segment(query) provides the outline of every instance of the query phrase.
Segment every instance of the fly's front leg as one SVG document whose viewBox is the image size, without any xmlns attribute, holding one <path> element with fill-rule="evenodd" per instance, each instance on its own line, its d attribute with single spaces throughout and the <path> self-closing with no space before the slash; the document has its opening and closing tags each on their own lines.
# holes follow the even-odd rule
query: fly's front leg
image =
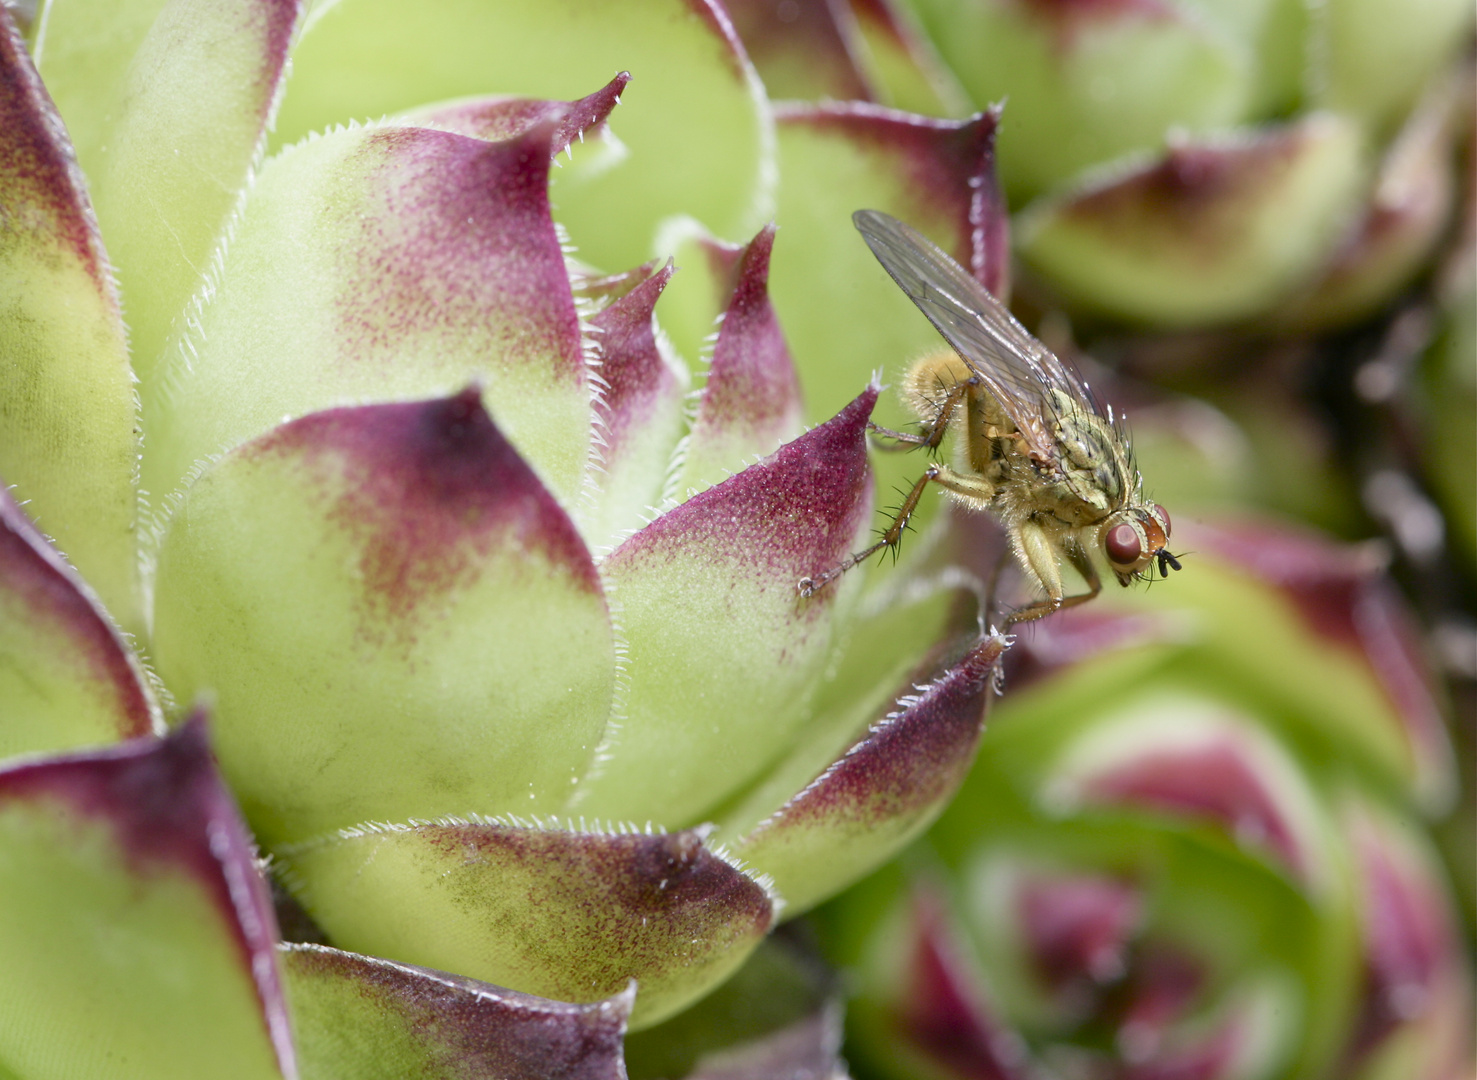
<svg viewBox="0 0 1477 1080">
<path fill-rule="evenodd" d="M 836 566 L 818 576 L 802 578 L 798 583 L 798 592 L 803 597 L 809 597 L 829 583 L 879 551 L 896 548 L 927 484 L 937 478 L 941 466 L 931 464 L 908 493 L 896 516 L 877 542 L 860 552 L 852 554 Z"/>
<path fill-rule="evenodd" d="M 1013 531 L 1012 545 L 1020 554 L 1030 574 L 1035 576 L 1048 595 L 1009 614 L 1005 620 L 1006 626 L 1038 619 L 1061 609 L 1077 606 L 1096 597 L 1102 588 L 1098 573 L 1086 553 L 1077 544 L 1063 544 L 1035 519 L 1028 519 Z M 1060 558 L 1064 554 L 1088 585 L 1088 592 L 1064 597 Z"/>
<path fill-rule="evenodd" d="M 835 567 L 817 576 L 802 578 L 798 584 L 798 591 L 802 597 L 808 597 L 855 566 L 881 551 L 897 548 L 926 487 L 931 482 L 936 482 L 950 491 L 974 499 L 988 500 L 995 488 L 983 481 L 957 472 L 937 463 L 931 463 L 906 496 L 897 513 L 878 541 L 867 548 L 850 556 Z"/>
</svg>

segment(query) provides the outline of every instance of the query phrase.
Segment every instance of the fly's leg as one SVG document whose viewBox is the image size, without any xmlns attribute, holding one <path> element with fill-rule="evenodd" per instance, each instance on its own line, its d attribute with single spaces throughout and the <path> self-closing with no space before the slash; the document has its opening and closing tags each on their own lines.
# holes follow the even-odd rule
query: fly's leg
<svg viewBox="0 0 1477 1080">
<path fill-rule="evenodd" d="M 1077 606 L 1096 597 L 1102 588 L 1099 576 L 1089 557 L 1076 545 L 1062 546 L 1055 542 L 1041 525 L 1029 519 L 1013 531 L 1012 544 L 1022 555 L 1028 569 L 1047 592 L 1047 596 L 1010 613 L 1005 620 L 1006 627 L 1019 623 L 1035 620 L 1062 609 Z M 1064 554 L 1088 584 L 1088 592 L 1065 597 L 1058 554 Z"/>
<path fill-rule="evenodd" d="M 923 447 L 934 450 L 939 447 L 948 430 L 950 421 L 955 411 L 964 400 L 972 386 L 977 385 L 977 378 L 972 377 L 967 380 L 957 381 L 948 388 L 932 419 L 925 422 L 922 433 L 899 432 L 868 421 L 869 431 L 893 441 L 878 445 L 887 450 L 899 450 Z"/>
<path fill-rule="evenodd" d="M 977 479 L 960 474 L 938 463 L 931 463 L 907 495 L 890 525 L 884 530 L 880 539 L 862 551 L 852 554 L 836 566 L 817 576 L 802 578 L 796 586 L 801 597 L 809 597 L 846 572 L 880 551 L 897 549 L 909 520 L 916 509 L 924 490 L 930 482 L 937 482 L 948 490 L 977 499 L 988 499 L 993 492 L 993 487 Z"/>
</svg>

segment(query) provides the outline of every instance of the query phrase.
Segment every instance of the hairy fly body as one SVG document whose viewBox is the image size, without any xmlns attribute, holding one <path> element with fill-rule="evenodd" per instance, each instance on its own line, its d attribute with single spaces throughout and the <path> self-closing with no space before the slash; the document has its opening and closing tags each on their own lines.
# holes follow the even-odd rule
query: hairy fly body
<svg viewBox="0 0 1477 1080">
<path fill-rule="evenodd" d="M 905 380 L 904 396 L 921 421 L 920 434 L 872 429 L 901 445 L 937 448 L 950 430 L 960 435 L 956 468 L 930 463 L 877 543 L 822 574 L 799 581 L 800 594 L 807 597 L 874 553 L 895 548 L 927 485 L 936 484 L 965 505 L 994 514 L 1006 531 L 1011 550 L 1029 580 L 1046 595 L 1008 614 L 1005 625 L 1033 620 L 1094 598 L 1102 588 L 1096 562 L 1101 558 L 1121 585 L 1152 577 L 1156 563 L 1161 577 L 1180 564 L 1166 549 L 1172 523 L 1164 508 L 1145 500 L 1125 428 L 1095 400 L 1078 374 L 1037 340 L 965 269 L 910 226 L 878 211 L 861 210 L 852 219 L 881 264 L 955 351 L 918 360 Z M 1088 591 L 1066 596 L 1062 575 L 1066 562 L 1086 581 Z"/>
</svg>

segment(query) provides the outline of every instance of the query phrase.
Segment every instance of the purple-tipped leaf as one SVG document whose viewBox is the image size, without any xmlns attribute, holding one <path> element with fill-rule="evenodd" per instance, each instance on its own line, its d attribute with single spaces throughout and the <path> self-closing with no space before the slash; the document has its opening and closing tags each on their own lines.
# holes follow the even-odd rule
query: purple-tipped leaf
<svg viewBox="0 0 1477 1080">
<path fill-rule="evenodd" d="M 140 739 L 112 748 L 0 770 L 0 864 L 6 869 L 0 903 L 0 1056 L 21 1075 L 88 1075 L 104 1056 L 118 1063 L 111 1075 L 157 1078 L 297 1076 L 275 951 L 276 925 L 267 888 L 256 868 L 251 841 L 212 762 L 201 717 L 165 739 Z"/>
<path fill-rule="evenodd" d="M 725 236 L 747 235 L 760 225 L 773 182 L 772 123 L 761 86 L 718 0 L 664 0 L 627 6 L 587 0 L 552 7 L 541 0 L 496 0 L 486 4 L 408 7 L 393 0 L 353 0 L 322 10 L 294 51 L 295 72 L 277 131 L 284 143 L 340 123 L 402 112 L 425 104 L 500 91 L 551 99 L 577 98 L 626 69 L 636 77 L 610 127 L 624 150 L 597 182 L 561 184 L 557 200 L 560 220 L 588 262 L 608 269 L 631 265 L 650 256 L 656 224 L 680 213 L 691 214 Z"/>
<path fill-rule="evenodd" d="M 1273 587 L 1322 649 L 1335 654 L 1350 673 L 1341 680 L 1356 687 L 1369 684 L 1383 703 L 1364 710 L 1381 721 L 1380 739 L 1389 749 L 1392 764 L 1406 775 L 1418 799 L 1433 812 L 1449 804 L 1454 790 L 1454 760 L 1431 670 L 1409 611 L 1367 550 L 1336 545 L 1314 534 L 1235 523 L 1213 528 L 1198 526 L 1193 542 Z"/>
<path fill-rule="evenodd" d="M 1019 1037 L 1007 1030 L 988 1005 L 959 931 L 953 926 L 941 899 L 920 889 L 910 907 L 899 984 L 891 990 L 900 1036 L 912 1051 L 953 1073 L 977 1080 L 1017 1080 L 1028 1074 Z"/>
<path fill-rule="evenodd" d="M 622 1040 L 634 998 L 634 988 L 593 1004 L 570 1004 L 511 991 L 473 979 L 315 945 L 287 945 L 281 955 L 305 1080 L 346 1076 L 392 1079 L 410 1076 L 432 1080 L 625 1080 Z"/>
<path fill-rule="evenodd" d="M 876 723 L 849 750 L 783 806 L 734 843 L 735 851 L 747 862 L 771 876 L 791 915 L 802 912 L 890 858 L 940 813 L 967 773 L 979 740 L 996 667 L 1006 647 L 1005 639 L 994 636 L 982 639 L 960 662 L 918 692 L 899 698 L 898 707 Z"/>
<path fill-rule="evenodd" d="M 967 267 L 999 297 L 1009 293 L 1009 222 L 994 170 L 994 142 L 1000 112 L 991 110 L 960 121 L 934 119 L 855 102 L 815 106 L 785 105 L 777 110 L 783 184 L 777 218 L 782 228 L 785 257 L 774 264 L 769 291 L 796 360 L 811 416 L 827 416 L 841 405 L 839 391 L 865 372 L 939 348 L 938 336 L 866 250 L 851 224 L 851 212 L 864 207 L 885 211 L 917 227 Z"/>
<path fill-rule="evenodd" d="M 824 0 L 796 0 L 782 5 L 766 0 L 729 0 L 727 5 L 735 26 L 772 99 L 808 99 L 871 100 L 875 98 L 857 53 L 858 44 L 855 19 L 848 4 Z"/>
<path fill-rule="evenodd" d="M 0 758 L 29 751 L 56 750 L 141 736 L 151 732 L 154 709 L 136 658 L 82 579 L 41 535 L 4 489 L 0 486 L 0 717 Z"/>
<path fill-rule="evenodd" d="M 436 106 L 406 114 L 398 119 L 418 126 L 422 124 L 490 141 L 504 141 L 519 137 L 544 124 L 555 125 L 550 144 L 551 157 L 556 157 L 567 150 L 577 139 L 582 141 L 586 136 L 599 137 L 631 76 L 623 70 L 598 91 L 572 102 L 553 101 L 515 97 L 484 98 Z"/>
<path fill-rule="evenodd" d="M 679 496 L 708 487 L 735 471 L 751 456 L 768 453 L 800 432 L 804 423 L 799 384 L 784 336 L 769 299 L 767 287 L 775 230 L 772 224 L 760 232 L 739 254 L 732 288 L 717 337 L 706 382 L 700 396 L 675 487 Z"/>
<path fill-rule="evenodd" d="M 1312 793 L 1284 749 L 1250 720 L 1218 704 L 1187 697 L 1166 696 L 1144 700 L 1119 715 L 1103 719 L 1066 748 L 1045 782 L 1043 797 L 1048 807 L 1059 812 L 1105 809 L 1162 815 L 1190 824 L 1209 824 L 1243 845 L 1266 855 L 1294 880 L 1314 890 L 1326 884 L 1328 868 L 1319 840 L 1324 826 Z"/>
<path fill-rule="evenodd" d="M 482 379 L 488 407 L 519 451 L 568 505 L 578 505 L 590 459 L 591 391 L 564 253 L 550 215 L 546 180 L 560 121 L 547 119 L 511 139 L 493 143 L 431 128 L 376 126 L 335 131 L 273 158 L 260 172 L 240 215 L 214 289 L 171 361 L 169 397 L 149 419 L 158 433 L 145 466 L 146 487 L 159 493 L 175 490 L 196 462 L 263 433 L 287 418 L 351 400 L 401 400 L 445 392 L 446 388 Z"/>
<path fill-rule="evenodd" d="M 807 703 L 831 653 L 833 610 L 850 581 L 802 601 L 796 582 L 835 565 L 853 549 L 870 518 L 871 498 L 864 427 L 878 393 L 871 387 L 833 419 L 796 439 L 769 457 L 668 512 L 620 546 L 601 567 L 622 607 L 621 623 L 628 642 L 629 678 L 619 724 L 603 751 L 601 767 L 583 783 L 574 807 L 590 816 L 689 825 L 759 772 L 795 737 L 808 715 Z"/>
<path fill-rule="evenodd" d="M 367 826 L 284 852 L 283 859 L 294 888 L 307 909 L 336 942 L 369 953 L 467 975 L 560 1000 L 589 1002 L 621 991 L 632 978 L 639 984 L 633 1021 L 647 1026 L 682 1008 L 733 972 L 770 929 L 774 911 L 766 889 L 708 849 L 696 831 L 667 834 L 573 832 L 524 824 L 447 823 Z"/>
<path fill-rule="evenodd" d="M 683 397 L 687 382 L 687 370 L 668 357 L 659 343 L 653 318 L 654 306 L 674 274 L 670 260 L 590 319 L 600 354 L 598 374 L 601 385 L 594 412 L 602 426 L 598 460 L 599 518 L 588 534 L 611 543 L 622 533 L 640 527 L 660 501 L 668 463 L 684 426 Z"/>
<path fill-rule="evenodd" d="M 605 595 L 591 557 L 572 521 L 489 418 L 474 386 L 452 397 L 421 402 L 331 410 L 287 424 L 223 458 L 190 488 L 164 540 L 159 558 L 155 642 L 161 673 L 175 692 L 216 694 L 218 753 L 258 834 L 268 843 L 300 840 L 363 820 L 468 812 L 549 812 L 564 806 L 606 729 L 615 675 L 614 645 Z"/>
<path fill-rule="evenodd" d="M 1021 256 L 1080 306 L 1127 319 L 1169 325 L 1198 325 L 1232 322 L 1269 310 L 1323 266 L 1365 185 L 1358 129 L 1349 120 L 1330 114 L 1312 114 L 1288 125 L 1175 142 L 1159 156 L 1092 177 L 1076 188 L 1033 204 L 1020 221 L 1018 244 Z"/>
<path fill-rule="evenodd" d="M 140 623 L 134 532 L 137 510 L 134 488 L 138 443 L 128 347 L 111 270 L 82 177 L 65 130 L 7 11 L 0 12 L 0 220 L 4 220 L 4 238 L 0 245 L 0 294 L 5 296 L 6 315 L 0 321 L 0 401 L 4 402 L 4 423 L 0 427 L 0 473 L 39 524 L 90 579 L 116 617 L 132 628 Z"/>
</svg>

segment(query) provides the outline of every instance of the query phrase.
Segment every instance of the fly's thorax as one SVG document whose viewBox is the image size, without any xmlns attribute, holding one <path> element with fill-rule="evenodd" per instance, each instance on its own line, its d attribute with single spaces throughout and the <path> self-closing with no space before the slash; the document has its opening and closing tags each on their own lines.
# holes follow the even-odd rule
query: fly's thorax
<svg viewBox="0 0 1477 1080">
<path fill-rule="evenodd" d="M 1151 576 L 1153 560 L 1165 549 L 1170 533 L 1169 514 L 1159 505 L 1134 502 L 1131 506 L 1115 512 L 1104 521 L 1098 532 L 1098 541 L 1110 567 L 1121 585 L 1125 586 L 1148 570 Z"/>
<path fill-rule="evenodd" d="M 1060 454 L 1060 463 L 1064 481 L 1083 502 L 1104 512 L 1123 506 L 1130 489 L 1127 452 L 1118 435 L 1104 418 L 1087 409 L 1060 390 L 1052 389 L 1051 394 L 1055 415 L 1053 431 Z"/>
</svg>

